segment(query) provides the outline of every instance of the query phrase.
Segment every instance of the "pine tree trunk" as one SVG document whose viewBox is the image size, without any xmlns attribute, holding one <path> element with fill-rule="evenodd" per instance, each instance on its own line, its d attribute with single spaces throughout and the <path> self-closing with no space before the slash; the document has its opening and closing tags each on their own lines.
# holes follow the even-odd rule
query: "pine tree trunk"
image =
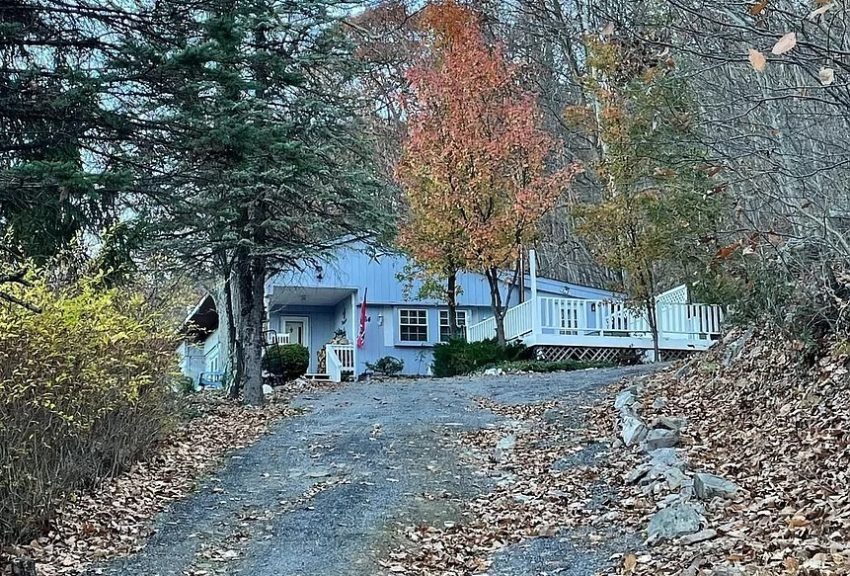
<svg viewBox="0 0 850 576">
<path fill-rule="evenodd" d="M 457 271 L 451 271 L 447 277 L 447 291 L 446 296 L 448 311 L 449 335 L 450 340 L 454 340 L 458 337 L 457 322 L 457 296 L 456 292 L 457 286 Z"/>
<path fill-rule="evenodd" d="M 494 316 L 496 328 L 496 341 L 501 346 L 506 346 L 506 337 L 504 323 L 504 314 L 499 283 L 498 268 L 490 268 L 485 273 L 490 288 L 491 302 L 491 306 Z"/>
<path fill-rule="evenodd" d="M 244 254 L 236 265 L 239 302 L 239 312 L 237 326 L 238 340 L 237 357 L 243 368 L 240 383 L 244 402 L 250 405 L 262 405 L 264 401 L 262 374 L 263 334 L 264 305 L 265 267 L 261 258 L 250 258 Z"/>
<path fill-rule="evenodd" d="M 223 292 L 224 314 L 220 318 L 220 326 L 223 319 L 226 332 L 226 362 L 224 370 L 228 398 L 237 399 L 241 392 L 241 385 L 244 372 L 244 368 L 238 344 L 238 336 L 236 328 L 236 296 L 234 289 L 238 292 L 238 287 L 234 285 L 234 279 L 232 274 L 228 273 L 224 283 Z"/>
</svg>

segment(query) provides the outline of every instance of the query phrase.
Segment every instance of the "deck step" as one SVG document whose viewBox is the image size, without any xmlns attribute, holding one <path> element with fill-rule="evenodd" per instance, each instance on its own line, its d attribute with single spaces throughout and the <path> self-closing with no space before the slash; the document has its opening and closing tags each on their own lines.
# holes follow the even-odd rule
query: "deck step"
<svg viewBox="0 0 850 576">
<path fill-rule="evenodd" d="M 302 376 L 306 379 L 311 380 L 329 380 L 330 376 L 327 374 L 314 374 L 309 373 Z"/>
</svg>

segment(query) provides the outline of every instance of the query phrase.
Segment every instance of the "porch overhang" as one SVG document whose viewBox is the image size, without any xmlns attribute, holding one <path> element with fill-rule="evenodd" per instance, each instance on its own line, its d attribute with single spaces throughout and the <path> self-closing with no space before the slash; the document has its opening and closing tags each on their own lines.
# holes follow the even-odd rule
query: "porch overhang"
<svg viewBox="0 0 850 576">
<path fill-rule="evenodd" d="M 271 292 L 267 297 L 267 306 L 270 311 L 280 310 L 290 307 L 306 306 L 333 307 L 350 298 L 352 294 L 357 293 L 355 288 L 324 287 L 274 286 Z"/>
</svg>

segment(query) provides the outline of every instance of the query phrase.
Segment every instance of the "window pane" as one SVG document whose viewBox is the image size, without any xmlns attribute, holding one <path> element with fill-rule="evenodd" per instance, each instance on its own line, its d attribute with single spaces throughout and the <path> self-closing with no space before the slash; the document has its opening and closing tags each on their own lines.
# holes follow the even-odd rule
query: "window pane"
<svg viewBox="0 0 850 576">
<path fill-rule="evenodd" d="M 403 309 L 399 311 L 399 341 L 422 342 L 428 342 L 427 310 L 407 309 Z"/>
</svg>

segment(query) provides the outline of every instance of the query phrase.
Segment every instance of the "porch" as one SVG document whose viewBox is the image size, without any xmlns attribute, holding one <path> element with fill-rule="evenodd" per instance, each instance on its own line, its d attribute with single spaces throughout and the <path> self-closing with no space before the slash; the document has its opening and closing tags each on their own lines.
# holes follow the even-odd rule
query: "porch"
<svg viewBox="0 0 850 576">
<path fill-rule="evenodd" d="M 310 360 L 306 378 L 339 382 L 347 375 L 355 375 L 357 349 L 353 344 L 356 331 L 357 305 L 357 290 L 337 287 L 320 288 L 287 286 L 272 286 L 267 290 L 266 305 L 268 316 L 265 338 L 267 344 L 298 344 L 307 348 Z"/>
<path fill-rule="evenodd" d="M 563 297 L 542 297 L 537 294 L 533 252 L 531 258 L 531 298 L 507 311 L 504 324 L 507 340 L 520 340 L 528 346 L 538 348 L 554 359 L 566 357 L 556 349 L 569 350 L 572 358 L 611 360 L 618 350 L 633 349 L 639 351 L 653 351 L 653 339 L 646 313 L 627 306 L 624 302 L 613 300 L 592 300 Z M 659 335 L 659 348 L 663 355 L 670 357 L 683 352 L 706 350 L 720 337 L 724 313 L 721 306 L 688 302 L 687 287 L 681 286 L 657 296 L 655 309 Z M 478 341 L 495 337 L 496 327 L 495 319 L 491 318 L 467 327 L 467 341 Z"/>
</svg>

